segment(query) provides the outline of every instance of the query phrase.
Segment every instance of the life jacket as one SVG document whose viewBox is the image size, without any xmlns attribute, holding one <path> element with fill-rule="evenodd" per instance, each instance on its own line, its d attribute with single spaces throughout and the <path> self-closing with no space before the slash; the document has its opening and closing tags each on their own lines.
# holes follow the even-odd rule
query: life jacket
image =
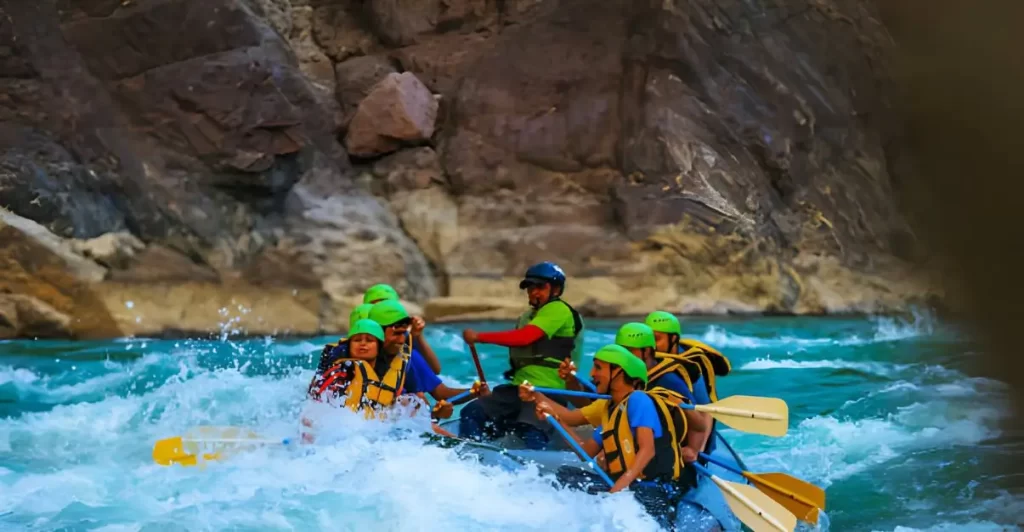
<svg viewBox="0 0 1024 532">
<path fill-rule="evenodd" d="M 379 377 L 372 364 L 362 360 L 350 358 L 338 358 L 310 388 L 310 395 L 319 400 L 326 392 L 335 398 L 346 397 L 344 405 L 354 411 L 365 410 L 368 417 L 373 417 L 373 412 L 393 405 L 403 389 L 408 368 L 409 356 L 403 353 L 392 358 L 383 378 Z"/>
<path fill-rule="evenodd" d="M 679 342 L 679 351 L 682 357 L 696 362 L 700 365 L 709 397 L 713 402 L 718 401 L 715 380 L 716 376 L 727 376 L 731 370 L 731 363 L 721 352 L 703 343 L 696 340 L 681 338 Z"/>
<path fill-rule="evenodd" d="M 602 415 L 601 431 L 602 447 L 605 454 L 606 471 L 613 480 L 617 480 L 632 464 L 638 449 L 630 427 L 627 412 L 628 401 L 635 393 L 645 393 L 650 396 L 654 403 L 662 430 L 662 436 L 655 439 L 655 455 L 645 468 L 639 478 L 656 481 L 676 481 L 683 474 L 685 466 L 680 450 L 686 445 L 687 423 L 682 410 L 678 405 L 687 400 L 681 395 L 663 388 L 658 387 L 645 391 L 634 391 L 617 405 L 608 407 Z"/>
<path fill-rule="evenodd" d="M 655 354 L 656 365 L 648 370 L 648 376 L 649 388 L 657 387 L 657 380 L 668 374 L 674 373 L 680 376 L 684 381 L 692 393 L 694 387 L 694 383 L 701 376 L 702 370 L 701 366 L 694 360 L 687 358 L 680 354 L 673 354 L 657 352 Z"/>
<path fill-rule="evenodd" d="M 326 370 L 337 360 L 343 358 L 348 358 L 348 339 L 344 337 L 333 343 L 326 344 L 321 353 L 317 368 L 314 375 L 314 382 L 321 377 Z"/>
<path fill-rule="evenodd" d="M 510 363 L 513 372 L 523 367 L 533 365 L 557 369 L 565 358 L 571 357 L 576 348 L 576 341 L 583 328 L 582 318 L 574 308 L 560 299 L 552 299 L 536 310 L 538 311 L 545 306 L 555 304 L 565 305 L 570 311 L 574 321 L 573 335 L 569 337 L 545 337 L 527 346 L 510 348 Z M 525 327 L 536 311 L 528 311 L 521 315 L 517 324 L 517 328 Z"/>
</svg>

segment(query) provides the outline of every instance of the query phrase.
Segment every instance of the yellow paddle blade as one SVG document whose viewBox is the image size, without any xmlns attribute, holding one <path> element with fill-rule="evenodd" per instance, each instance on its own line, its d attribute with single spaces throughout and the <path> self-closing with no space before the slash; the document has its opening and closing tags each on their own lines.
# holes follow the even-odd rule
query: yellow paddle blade
<svg viewBox="0 0 1024 532">
<path fill-rule="evenodd" d="M 778 437 L 784 436 L 788 430 L 788 405 L 782 399 L 739 395 L 734 395 L 708 405 L 696 405 L 695 410 L 709 413 L 717 420 L 735 429 L 746 432 Z"/>
<path fill-rule="evenodd" d="M 157 441 L 153 449 L 152 455 L 155 462 L 161 465 L 168 466 L 177 463 L 184 466 L 191 466 L 196 465 L 197 456 L 185 452 L 184 448 L 184 444 L 181 437 L 178 436 Z"/>
<path fill-rule="evenodd" d="M 716 476 L 711 476 L 712 481 L 720 488 L 729 507 L 742 523 L 755 532 L 794 532 L 798 519 L 784 507 L 754 487 L 749 485 L 726 481 Z"/>
<path fill-rule="evenodd" d="M 784 473 L 746 473 L 743 475 L 756 485 L 763 492 L 793 513 L 800 519 L 812 524 L 817 524 L 820 510 L 825 508 L 825 493 L 823 489 L 807 482 Z"/>
<path fill-rule="evenodd" d="M 168 438 L 157 441 L 153 449 L 153 460 L 161 465 L 177 464 L 185 467 L 198 465 L 201 461 L 213 461 L 222 459 L 237 451 L 275 441 L 262 439 L 258 433 L 244 427 L 199 426 L 189 430 L 185 435 Z"/>
</svg>

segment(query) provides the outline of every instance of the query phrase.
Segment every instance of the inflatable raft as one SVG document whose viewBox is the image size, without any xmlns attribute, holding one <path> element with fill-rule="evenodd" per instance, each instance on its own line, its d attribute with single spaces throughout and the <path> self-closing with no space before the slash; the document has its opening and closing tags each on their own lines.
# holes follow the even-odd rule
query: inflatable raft
<svg viewBox="0 0 1024 532">
<path fill-rule="evenodd" d="M 483 464 L 509 468 L 519 467 L 528 463 L 536 464 L 542 472 L 554 474 L 560 467 L 568 466 L 586 467 L 576 455 L 559 439 L 553 438 L 547 450 L 530 450 L 525 448 L 522 441 L 512 436 L 507 436 L 498 440 L 482 443 L 436 435 L 432 435 L 427 438 L 434 444 L 458 449 L 460 454 L 473 456 Z M 696 486 L 685 494 L 677 510 L 676 521 L 677 528 L 681 530 L 713 530 L 742 531 L 741 523 L 728 506 L 718 487 L 707 478 L 701 475 Z M 727 442 L 715 431 L 716 444 L 710 456 L 745 470 L 745 465 Z M 705 466 L 715 475 L 725 480 L 744 483 L 745 478 L 720 466 L 710 463 Z M 458 419 L 446 421 L 441 427 L 458 436 Z M 577 428 L 578 434 L 588 438 L 593 428 L 586 426 Z"/>
</svg>

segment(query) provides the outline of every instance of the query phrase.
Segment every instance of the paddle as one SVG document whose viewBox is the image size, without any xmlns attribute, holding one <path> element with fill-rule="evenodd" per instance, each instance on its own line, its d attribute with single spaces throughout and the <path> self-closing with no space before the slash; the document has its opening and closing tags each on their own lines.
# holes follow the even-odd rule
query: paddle
<svg viewBox="0 0 1024 532">
<path fill-rule="evenodd" d="M 468 344 L 481 384 L 486 384 L 486 378 L 480 360 L 479 356 L 474 343 L 468 343 Z"/>
<path fill-rule="evenodd" d="M 752 473 L 704 453 L 700 453 L 701 457 L 708 461 L 735 473 L 743 476 L 767 495 L 793 513 L 800 519 L 811 524 L 817 524 L 819 516 L 819 511 L 825 509 L 825 491 L 819 487 L 784 473 Z"/>
<path fill-rule="evenodd" d="M 557 419 L 550 414 L 545 412 L 545 416 L 547 420 L 560 434 L 565 441 L 581 459 L 585 462 L 608 484 L 609 488 L 615 485 L 608 475 L 599 466 L 593 458 L 586 454 L 586 453 L 579 444 Z"/>
<path fill-rule="evenodd" d="M 683 409 L 710 413 L 717 420 L 733 428 L 741 431 L 777 437 L 785 435 L 788 429 L 788 406 L 782 399 L 738 395 L 734 395 L 707 405 L 694 405 L 682 402 L 678 406 Z M 535 391 L 551 395 L 561 395 L 599 399 L 610 399 L 609 395 L 578 391 L 546 388 L 534 388 Z"/>
<path fill-rule="evenodd" d="M 185 466 L 193 466 L 198 465 L 200 458 L 204 461 L 211 461 L 218 460 L 224 457 L 224 453 L 229 447 L 233 449 L 257 445 L 278 444 L 288 445 L 292 439 L 269 439 L 261 437 L 253 431 L 240 427 L 224 427 L 202 426 L 193 429 L 184 435 L 159 440 L 155 443 L 152 454 L 154 461 L 159 464 L 167 466 L 174 464 Z M 200 449 L 200 445 L 211 445 L 216 449 L 212 452 L 204 452 Z"/>
<path fill-rule="evenodd" d="M 576 377 L 577 381 L 581 384 L 582 387 L 591 392 L 596 393 L 597 391 L 596 387 L 593 383 L 588 380 L 584 380 L 579 378 L 575 370 L 574 369 L 571 373 L 572 376 Z"/>
<path fill-rule="evenodd" d="M 770 531 L 791 532 L 796 528 L 797 518 L 784 507 L 753 487 L 748 485 L 724 480 L 718 477 L 702 466 L 696 463 L 690 463 L 696 470 L 709 478 L 719 487 L 729 507 L 742 523 L 756 532 Z"/>
</svg>

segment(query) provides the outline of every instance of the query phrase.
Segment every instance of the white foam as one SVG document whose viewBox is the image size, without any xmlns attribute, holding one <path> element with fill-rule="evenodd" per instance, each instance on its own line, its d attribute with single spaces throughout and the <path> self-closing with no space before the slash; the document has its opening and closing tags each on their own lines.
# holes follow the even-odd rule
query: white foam
<svg viewBox="0 0 1024 532">
<path fill-rule="evenodd" d="M 30 384 L 39 380 L 40 376 L 32 371 L 22 368 L 14 368 L 10 366 L 0 366 L 0 385 L 11 383 L 18 385 Z"/>
<path fill-rule="evenodd" d="M 629 494 L 593 496 L 557 488 L 534 468 L 510 472 L 459 457 L 454 450 L 425 446 L 419 437 L 395 438 L 387 424 L 367 422 L 348 412 L 305 402 L 303 395 L 312 371 L 295 369 L 277 377 L 247 375 L 238 369 L 203 370 L 187 357 L 179 360 L 179 371 L 158 388 L 132 397 L 109 396 L 98 402 L 60 405 L 47 412 L 25 413 L 16 418 L 0 420 L 0 441 L 10 441 L 15 464 L 28 465 L 34 473 L 0 475 L 0 507 L 36 521 L 42 529 L 65 525 L 61 512 L 71 517 L 83 503 L 107 530 L 133 530 L 136 525 L 166 526 L 172 523 L 186 529 L 217 529 L 247 527 L 306 530 L 314 523 L 338 527 L 338 508 L 345 508 L 344 521 L 356 529 L 435 530 L 439 529 L 540 530 L 656 530 L 655 523 Z M 300 411 L 316 411 L 318 407 L 327 409 L 318 422 L 317 446 L 268 446 L 204 468 L 156 467 L 149 456 L 153 442 L 198 425 L 246 425 L 270 436 L 295 435 Z M 417 433 L 430 425 L 425 417 L 399 420 L 398 427 L 412 424 Z"/>
<path fill-rule="evenodd" d="M 739 369 L 750 371 L 780 369 L 850 369 L 883 376 L 888 376 L 907 369 L 911 366 L 874 362 L 860 362 L 841 360 L 809 360 L 777 359 L 767 358 L 758 358 L 753 361 L 743 364 Z"/>
</svg>

